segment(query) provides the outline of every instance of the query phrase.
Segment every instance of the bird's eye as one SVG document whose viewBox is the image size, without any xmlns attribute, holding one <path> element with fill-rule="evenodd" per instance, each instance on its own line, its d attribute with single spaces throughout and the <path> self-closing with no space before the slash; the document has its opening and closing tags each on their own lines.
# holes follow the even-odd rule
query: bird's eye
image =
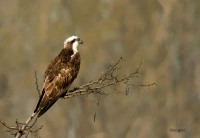
<svg viewBox="0 0 200 138">
<path fill-rule="evenodd" d="M 73 43 L 75 42 L 75 39 L 74 39 L 70 42 Z"/>
</svg>

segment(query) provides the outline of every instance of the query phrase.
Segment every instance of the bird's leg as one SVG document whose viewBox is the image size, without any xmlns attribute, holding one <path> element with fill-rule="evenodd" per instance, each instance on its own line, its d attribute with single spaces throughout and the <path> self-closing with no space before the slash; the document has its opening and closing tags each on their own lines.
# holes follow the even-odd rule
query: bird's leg
<svg viewBox="0 0 200 138">
<path fill-rule="evenodd" d="M 65 98 L 68 94 L 68 92 L 70 93 L 75 91 L 81 88 L 77 87 L 74 87 L 73 89 L 68 91 L 62 94 L 60 97 L 61 98 L 65 99 Z"/>
<path fill-rule="evenodd" d="M 66 93 L 68 92 L 64 93 L 59 97 L 65 99 L 65 96 L 68 94 Z"/>
<path fill-rule="evenodd" d="M 69 92 L 73 92 L 79 89 L 79 87 L 75 87 L 71 90 L 69 90 Z"/>
</svg>

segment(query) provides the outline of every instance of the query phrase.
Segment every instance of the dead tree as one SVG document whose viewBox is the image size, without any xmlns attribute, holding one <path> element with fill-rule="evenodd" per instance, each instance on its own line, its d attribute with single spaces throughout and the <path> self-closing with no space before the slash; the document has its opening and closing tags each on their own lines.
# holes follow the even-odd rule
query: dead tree
<svg viewBox="0 0 200 138">
<path fill-rule="evenodd" d="M 155 85 L 155 83 L 141 84 L 136 84 L 131 82 L 136 78 L 140 77 L 140 70 L 142 66 L 142 61 L 139 65 L 134 71 L 128 74 L 120 74 L 119 72 L 121 68 L 122 57 L 117 62 L 113 63 L 110 64 L 105 72 L 101 74 L 99 78 L 95 80 L 93 80 L 79 87 L 76 87 L 71 90 L 69 90 L 63 98 L 71 98 L 77 96 L 93 94 L 105 95 L 109 95 L 109 93 L 117 92 L 117 87 L 121 86 L 125 86 L 125 90 L 121 92 L 127 95 L 129 92 L 129 87 L 132 86 L 142 86 L 149 87 L 153 85 Z M 42 126 L 38 128 L 35 130 L 33 130 L 33 127 L 37 121 L 37 114 L 39 111 L 35 113 L 34 113 L 29 117 L 25 123 L 20 123 L 16 120 L 16 126 L 10 126 L 5 123 L 6 122 L 0 121 L 0 123 L 5 127 L 5 131 L 9 134 L 14 136 L 15 138 L 19 138 L 24 135 L 27 137 L 31 133 L 38 137 L 38 131 L 43 128 L 42 127 Z M 36 85 L 36 89 L 40 97 L 40 91 L 38 87 L 36 71 L 35 73 Z M 115 91 L 108 91 L 107 87 L 113 90 Z M 30 126 L 30 122 L 34 122 L 31 124 Z"/>
</svg>

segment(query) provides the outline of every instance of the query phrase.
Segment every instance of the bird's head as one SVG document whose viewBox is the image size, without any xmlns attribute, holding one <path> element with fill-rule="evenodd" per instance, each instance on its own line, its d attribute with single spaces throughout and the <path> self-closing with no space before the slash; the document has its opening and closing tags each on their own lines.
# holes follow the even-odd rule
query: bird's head
<svg viewBox="0 0 200 138">
<path fill-rule="evenodd" d="M 72 51 L 76 53 L 77 52 L 78 52 L 77 48 L 79 44 L 83 44 L 83 43 L 82 39 L 81 41 L 79 37 L 75 36 L 72 36 L 68 38 L 64 41 L 64 48 L 70 48 L 74 50 Z"/>
</svg>

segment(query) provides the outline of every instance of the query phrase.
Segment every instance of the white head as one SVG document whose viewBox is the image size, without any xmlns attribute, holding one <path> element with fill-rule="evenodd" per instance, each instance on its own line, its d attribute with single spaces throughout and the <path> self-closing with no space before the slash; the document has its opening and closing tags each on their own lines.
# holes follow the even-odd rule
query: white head
<svg viewBox="0 0 200 138">
<path fill-rule="evenodd" d="M 83 44 L 83 40 L 82 42 L 79 37 L 75 36 L 71 36 L 65 40 L 64 44 L 64 48 L 68 48 L 66 47 L 71 46 L 74 52 L 75 53 L 79 51 L 77 49 L 78 45 L 79 44 Z"/>
<path fill-rule="evenodd" d="M 78 52 L 77 48 L 78 46 L 78 44 L 83 44 L 83 40 L 82 42 L 79 37 L 75 36 L 72 36 L 68 38 L 64 41 L 64 48 L 66 48 L 71 45 L 74 53 Z"/>
</svg>

